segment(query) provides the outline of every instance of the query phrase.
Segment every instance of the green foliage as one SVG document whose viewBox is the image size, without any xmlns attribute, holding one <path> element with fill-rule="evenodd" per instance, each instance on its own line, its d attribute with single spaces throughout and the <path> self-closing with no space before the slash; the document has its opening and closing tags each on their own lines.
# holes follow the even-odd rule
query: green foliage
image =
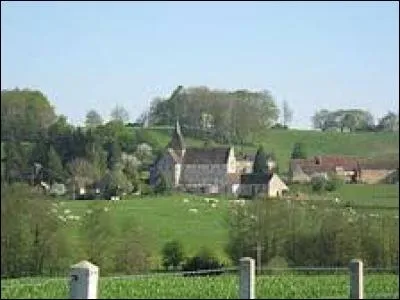
<svg viewBox="0 0 400 300">
<path fill-rule="evenodd" d="M 325 187 L 326 191 L 331 192 L 336 190 L 340 188 L 344 183 L 344 179 L 334 174 L 333 174 L 329 176 L 329 178 L 326 183 Z"/>
<path fill-rule="evenodd" d="M 48 98 L 41 92 L 36 90 L 22 89 L 24 90 L 15 89 L 11 90 L 1 90 L 1 136 L 2 140 L 6 140 L 14 138 L 20 141 L 33 141 L 38 140 L 41 134 L 45 134 L 48 127 L 52 124 L 56 117 L 55 116 L 54 109 L 50 104 Z"/>
<path fill-rule="evenodd" d="M 48 167 L 49 171 L 49 180 L 50 182 L 59 181 L 65 180 L 64 171 L 62 163 L 60 158 L 53 146 L 50 146 L 49 148 L 47 169 Z"/>
<path fill-rule="evenodd" d="M 164 245 L 164 246 L 162 250 L 163 260 L 163 265 L 166 270 L 168 270 L 171 266 L 175 269 L 177 269 L 183 261 L 184 259 L 184 251 L 183 246 L 179 241 L 175 240 L 172 241 L 168 242 Z"/>
<path fill-rule="evenodd" d="M 28 186 L 23 184 L 17 184 L 1 188 L 1 236 L 2 240 L 1 249 L 1 275 L 7 277 L 15 277 L 37 275 L 41 275 L 63 271 L 73 262 L 71 248 L 73 244 L 68 242 L 68 237 L 62 234 L 63 228 L 61 223 L 51 211 L 53 209 L 52 202 L 41 194 Z"/>
<path fill-rule="evenodd" d="M 268 169 L 267 162 L 267 156 L 264 150 L 263 146 L 260 146 L 257 151 L 254 162 L 253 169 L 253 173 L 267 173 Z"/>
<path fill-rule="evenodd" d="M 311 186 L 313 191 L 316 192 L 320 192 L 324 191 L 327 185 L 327 180 L 322 176 L 313 176 L 311 180 Z"/>
<path fill-rule="evenodd" d="M 223 264 L 221 264 L 208 248 L 202 247 L 196 255 L 192 257 L 187 259 L 187 260 L 182 267 L 183 271 L 188 271 L 209 270 L 216 270 L 222 268 L 223 268 Z M 222 272 L 216 272 L 214 271 L 210 273 L 204 273 L 201 275 L 214 274 L 218 274 Z"/>
<path fill-rule="evenodd" d="M 294 159 L 306 159 L 307 157 L 307 153 L 305 144 L 302 142 L 296 142 L 293 147 L 292 153 L 291 154 L 291 158 Z"/>
<path fill-rule="evenodd" d="M 313 121 L 314 128 L 318 128 L 324 131 L 331 129 L 339 129 L 343 132 L 345 128 L 349 129 L 351 131 L 359 130 L 360 131 L 367 131 L 374 126 L 374 121 L 373 117 L 370 112 L 360 109 L 349 109 L 347 110 L 341 109 L 334 111 L 329 111 L 324 109 L 316 112 L 312 119 Z"/>
<path fill-rule="evenodd" d="M 129 121 L 129 114 L 127 110 L 123 107 L 118 105 L 112 110 L 111 114 L 111 118 L 115 121 L 117 121 L 125 123 L 128 121 Z"/>
<path fill-rule="evenodd" d="M 125 194 L 131 193 L 133 189 L 132 183 L 130 181 L 123 172 L 121 166 L 116 166 L 111 170 L 107 171 L 107 172 L 101 181 L 102 190 L 104 190 L 104 194 L 107 200 L 112 196 L 117 196 L 121 197 Z"/>
<path fill-rule="evenodd" d="M 118 165 L 116 164 L 120 164 L 122 159 L 122 154 L 121 149 L 118 142 L 117 141 L 113 141 L 109 144 L 108 148 L 107 163 L 108 168 L 111 169 L 115 168 Z"/>
</svg>

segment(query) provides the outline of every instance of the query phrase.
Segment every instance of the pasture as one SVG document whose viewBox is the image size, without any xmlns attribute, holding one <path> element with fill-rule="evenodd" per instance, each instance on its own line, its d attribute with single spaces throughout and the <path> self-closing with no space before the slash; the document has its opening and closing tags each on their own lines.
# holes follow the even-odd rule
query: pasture
<svg viewBox="0 0 400 300">
<path fill-rule="evenodd" d="M 238 299 L 239 281 L 236 275 L 224 275 L 216 277 L 195 277 L 185 278 L 178 276 L 155 276 L 136 276 L 116 278 L 100 278 L 98 299 L 128 299 L 132 298 L 147 299 L 160 299 L 164 298 L 175 299 Z M 319 298 L 323 299 L 334 298 L 348 298 L 349 280 L 348 275 L 306 275 L 288 275 L 262 276 L 256 277 L 256 298 L 294 299 L 311 298 Z M 68 278 L 52 279 L 40 278 L 42 279 L 18 279 L 2 280 L 2 290 L 1 295 L 2 299 L 32 298 L 49 299 L 63 299 L 68 297 Z M 398 275 L 370 274 L 365 276 L 365 299 L 395 299 L 398 294 Z"/>
<path fill-rule="evenodd" d="M 230 202 L 228 198 L 218 197 L 218 202 L 213 205 L 206 201 L 207 196 L 199 196 L 187 194 L 174 194 L 167 196 L 143 196 L 114 202 L 110 201 L 66 201 L 62 203 L 64 207 L 71 210 L 72 215 L 82 216 L 91 204 L 95 202 L 99 205 L 110 208 L 110 213 L 117 224 L 122 224 L 123 220 L 133 219 L 146 233 L 148 239 L 152 241 L 155 249 L 155 264 L 160 259 L 159 255 L 164 244 L 170 240 L 177 239 L 183 243 L 185 253 L 190 256 L 195 254 L 199 248 L 204 246 L 212 250 L 225 264 L 229 264 L 229 260 L 224 250 L 228 239 L 228 222 Z M 314 203 L 316 208 L 330 206 L 337 208 L 344 207 L 348 202 L 359 210 L 364 210 L 368 213 L 385 214 L 392 216 L 398 216 L 398 209 L 379 209 L 379 207 L 399 207 L 398 185 L 344 185 L 338 191 L 321 195 L 312 195 L 313 201 L 292 201 L 294 207 L 300 206 L 305 207 L 300 203 Z M 338 197 L 342 203 L 337 204 L 332 200 Z"/>
</svg>

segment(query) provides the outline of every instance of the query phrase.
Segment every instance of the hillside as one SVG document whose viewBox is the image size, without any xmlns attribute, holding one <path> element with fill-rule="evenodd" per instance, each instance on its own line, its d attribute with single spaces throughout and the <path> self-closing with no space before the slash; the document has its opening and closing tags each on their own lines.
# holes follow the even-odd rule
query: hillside
<svg viewBox="0 0 400 300">
<path fill-rule="evenodd" d="M 373 132 L 349 133 L 309 131 L 301 130 L 280 130 L 276 129 L 266 131 L 258 136 L 252 146 L 237 146 L 235 150 L 238 151 L 255 152 L 257 148 L 256 145 L 262 144 L 267 151 L 273 151 L 276 155 L 281 172 L 287 171 L 291 152 L 294 144 L 300 141 L 305 143 L 307 147 L 307 152 L 309 156 L 328 154 L 338 154 L 365 157 L 385 157 L 398 159 L 399 151 L 399 134 L 390 132 L 381 132 L 377 133 Z M 169 141 L 172 129 L 148 129 L 152 136 L 160 145 L 165 146 Z M 184 138 L 188 146 L 202 146 L 204 142 L 200 140 L 186 137 Z"/>
</svg>

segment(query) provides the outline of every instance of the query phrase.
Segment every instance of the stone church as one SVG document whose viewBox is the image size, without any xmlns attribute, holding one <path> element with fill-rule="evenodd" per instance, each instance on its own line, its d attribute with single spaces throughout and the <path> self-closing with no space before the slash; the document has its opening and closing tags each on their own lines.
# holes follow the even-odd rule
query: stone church
<svg viewBox="0 0 400 300">
<path fill-rule="evenodd" d="M 270 191 L 269 182 L 278 182 L 278 190 L 287 189 L 286 185 L 274 174 L 260 174 L 261 178 L 254 178 L 259 174 L 251 174 L 254 158 L 251 156 L 236 158 L 233 147 L 198 148 L 186 147 L 179 123 L 177 120 L 172 136 L 171 140 L 167 146 L 164 154 L 155 161 L 153 166 L 150 171 L 150 184 L 155 185 L 159 174 L 163 174 L 170 183 L 176 188 L 187 191 L 211 194 L 222 193 L 226 193 L 241 194 L 239 190 L 246 191 L 253 190 L 257 187 L 258 191 Z M 255 185 L 252 184 L 253 180 Z"/>
</svg>

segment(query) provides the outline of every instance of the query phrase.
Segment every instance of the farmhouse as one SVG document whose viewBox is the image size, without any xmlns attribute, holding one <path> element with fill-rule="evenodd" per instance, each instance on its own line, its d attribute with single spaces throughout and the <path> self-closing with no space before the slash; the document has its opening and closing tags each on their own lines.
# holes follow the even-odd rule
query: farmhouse
<svg viewBox="0 0 400 300">
<path fill-rule="evenodd" d="M 218 193 L 231 193 L 240 195 L 243 190 L 247 195 L 249 187 L 252 192 L 262 191 L 267 191 L 269 184 L 277 181 L 277 175 L 266 177 L 261 180 L 251 176 L 254 157 L 250 156 L 242 157 L 236 159 L 234 147 L 196 148 L 186 147 L 178 120 L 177 120 L 170 143 L 167 145 L 165 153 L 156 160 L 150 170 L 150 184 L 155 185 L 160 175 L 170 182 L 173 187 L 187 191 L 215 194 Z M 280 188 L 287 189 L 287 186 L 277 185 L 279 190 L 277 194 L 282 194 Z M 246 173 L 250 177 L 240 177 Z M 257 180 L 252 186 L 252 180 Z M 271 196 L 277 192 L 271 192 Z"/>
<path fill-rule="evenodd" d="M 311 178 L 315 176 L 321 176 L 327 178 L 330 174 L 334 174 L 343 177 L 346 182 L 374 184 L 377 183 L 395 183 L 396 179 L 396 172 L 398 175 L 399 162 L 395 160 L 370 159 L 347 156 L 329 155 L 324 156 L 317 156 L 313 158 L 305 159 L 291 159 L 288 173 L 292 183 L 303 183 L 310 182 Z"/>
</svg>

